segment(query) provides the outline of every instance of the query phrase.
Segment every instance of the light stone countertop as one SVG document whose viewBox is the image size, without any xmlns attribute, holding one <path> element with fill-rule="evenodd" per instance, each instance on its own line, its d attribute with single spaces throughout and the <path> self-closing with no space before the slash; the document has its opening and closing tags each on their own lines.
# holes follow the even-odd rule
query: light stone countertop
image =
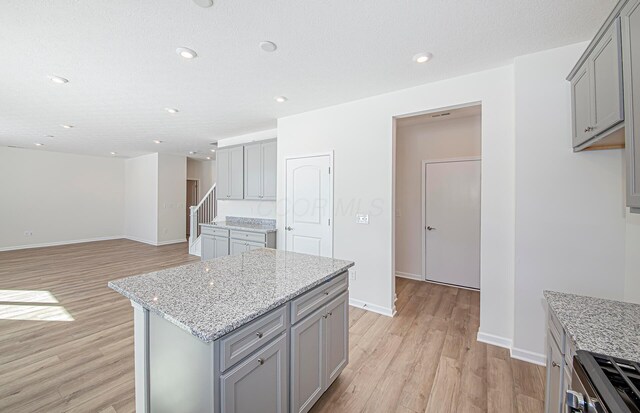
<svg viewBox="0 0 640 413">
<path fill-rule="evenodd" d="M 640 305 L 636 304 L 550 291 L 544 291 L 544 297 L 564 328 L 568 336 L 574 343 L 577 350 L 583 350 L 635 361 L 640 361 Z"/>
<path fill-rule="evenodd" d="M 217 228 L 246 231 L 264 233 L 276 232 L 276 221 L 273 219 L 266 219 L 250 218 L 227 216 L 225 221 L 214 222 L 199 224 L 202 226 L 207 226 Z"/>
<path fill-rule="evenodd" d="M 264 248 L 240 254 L 125 278 L 109 282 L 107 286 L 206 342 L 211 342 L 354 266 L 354 262 Z"/>
</svg>

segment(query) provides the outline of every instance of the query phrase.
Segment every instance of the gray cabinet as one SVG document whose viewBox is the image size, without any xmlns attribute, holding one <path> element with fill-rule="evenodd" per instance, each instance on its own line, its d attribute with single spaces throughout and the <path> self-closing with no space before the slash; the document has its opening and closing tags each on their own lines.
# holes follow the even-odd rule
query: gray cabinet
<svg viewBox="0 0 640 413">
<path fill-rule="evenodd" d="M 287 337 L 285 333 L 259 351 L 251 355 L 243 362 L 220 378 L 221 411 L 227 413 L 286 413 L 288 409 L 287 399 L 288 389 Z"/>
<path fill-rule="evenodd" d="M 601 141 L 609 137 L 614 144 L 621 144 L 619 134 L 615 134 L 623 125 L 624 116 L 623 105 L 622 64 L 620 34 L 620 19 L 614 19 L 603 33 L 597 42 L 591 46 L 567 79 L 571 81 L 572 121 L 572 141 L 575 151 L 598 145 L 605 146 Z"/>
<path fill-rule="evenodd" d="M 262 200 L 275 200 L 276 196 L 276 187 L 277 147 L 275 141 L 268 141 L 245 145 L 244 150 L 244 173 L 245 199 Z"/>
<path fill-rule="evenodd" d="M 235 255 L 239 254 L 253 250 L 266 247 L 267 246 L 263 243 L 242 240 L 232 239 L 230 241 L 230 255 Z"/>
<path fill-rule="evenodd" d="M 561 394 L 563 387 L 563 357 L 558 344 L 550 332 L 547 336 L 547 367 L 546 365 L 547 379 L 545 409 L 546 413 L 558 413 L 562 412 L 562 407 L 563 395 Z"/>
<path fill-rule="evenodd" d="M 340 374 L 348 362 L 348 292 L 344 292 L 336 298 L 314 312 L 292 327 L 291 332 L 291 411 L 297 413 L 306 413 Z"/>
<path fill-rule="evenodd" d="M 260 248 L 276 248 L 276 232 L 256 232 L 233 230 L 217 227 L 213 224 L 202 224 L 201 258 L 203 261 L 229 255 L 234 255 Z"/>
<path fill-rule="evenodd" d="M 204 261 L 229 255 L 229 238 L 220 236 L 214 236 L 202 234 L 201 255 L 201 260 Z"/>
<path fill-rule="evenodd" d="M 217 199 L 222 200 L 226 199 L 233 200 L 243 199 L 244 195 L 244 149 L 241 145 L 240 147 L 224 148 L 218 150 L 216 158 L 217 180 Z"/>
<path fill-rule="evenodd" d="M 640 0 L 630 0 L 621 11 L 622 41 L 623 46 L 624 80 L 625 129 L 627 181 L 627 205 L 632 208 L 632 212 L 640 213 Z"/>
</svg>

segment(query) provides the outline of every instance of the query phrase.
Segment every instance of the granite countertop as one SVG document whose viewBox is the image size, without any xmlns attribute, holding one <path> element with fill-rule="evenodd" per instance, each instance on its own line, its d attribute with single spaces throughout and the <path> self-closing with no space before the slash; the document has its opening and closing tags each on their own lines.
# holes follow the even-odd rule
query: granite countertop
<svg viewBox="0 0 640 413">
<path fill-rule="evenodd" d="M 635 361 L 640 360 L 640 305 L 636 304 L 550 291 L 544 291 L 544 297 L 564 328 L 567 334 L 574 343 L 577 350 L 583 350 Z"/>
<path fill-rule="evenodd" d="M 211 342 L 318 285 L 353 266 L 354 262 L 264 248 L 237 255 L 220 258 L 108 282 L 109 287 L 204 341 Z"/>
<path fill-rule="evenodd" d="M 276 220 L 271 219 L 244 218 L 227 216 L 225 221 L 207 223 L 199 224 L 202 226 L 207 226 L 225 229 L 247 231 L 265 233 L 276 232 Z"/>
</svg>

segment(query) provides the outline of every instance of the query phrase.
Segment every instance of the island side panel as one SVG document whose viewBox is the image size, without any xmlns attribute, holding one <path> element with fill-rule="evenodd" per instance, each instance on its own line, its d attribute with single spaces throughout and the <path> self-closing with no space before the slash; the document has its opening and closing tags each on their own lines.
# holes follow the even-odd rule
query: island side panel
<svg viewBox="0 0 640 413">
<path fill-rule="evenodd" d="M 136 412 L 143 413 L 150 413 L 149 402 L 149 355 L 148 350 L 149 338 L 148 334 L 149 330 L 149 311 L 131 300 L 132 307 L 134 308 L 134 354 L 135 360 L 134 364 L 135 368 L 135 398 Z"/>
<path fill-rule="evenodd" d="M 213 343 L 206 343 L 164 319 L 154 313 L 150 313 L 149 318 L 149 390 L 150 410 L 154 413 L 195 413 L 214 412 L 214 391 L 213 372 L 214 366 L 213 353 Z"/>
</svg>

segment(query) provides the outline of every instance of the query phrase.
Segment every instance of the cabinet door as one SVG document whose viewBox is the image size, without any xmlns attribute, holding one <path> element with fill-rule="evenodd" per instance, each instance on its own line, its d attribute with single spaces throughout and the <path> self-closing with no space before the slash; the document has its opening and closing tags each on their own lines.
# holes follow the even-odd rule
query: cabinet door
<svg viewBox="0 0 640 413">
<path fill-rule="evenodd" d="M 333 382 L 340 374 L 348 362 L 348 292 L 345 292 L 326 306 L 326 372 L 327 376 L 326 387 L 330 386 Z"/>
<path fill-rule="evenodd" d="M 546 368 L 547 374 L 547 383 L 545 409 L 545 413 L 560 413 L 562 410 L 563 395 L 561 395 L 562 387 L 562 378 L 563 374 L 562 369 L 563 358 L 559 347 L 549 332 L 547 334 L 547 364 Z"/>
<path fill-rule="evenodd" d="M 228 199 L 230 196 L 229 179 L 230 181 L 229 171 L 230 173 L 230 157 L 229 150 L 225 149 L 218 149 L 216 156 L 216 170 L 217 174 L 216 193 L 217 199 Z"/>
<path fill-rule="evenodd" d="M 215 245 L 215 240 L 213 236 L 201 235 L 201 260 L 204 261 L 216 258 Z"/>
<path fill-rule="evenodd" d="M 275 200 L 277 195 L 276 191 L 277 171 L 277 144 L 275 141 L 262 144 L 261 146 L 262 150 L 262 199 L 269 200 Z"/>
<path fill-rule="evenodd" d="M 622 68 L 620 38 L 620 20 L 616 19 L 592 52 L 590 60 L 590 74 L 592 98 L 591 118 L 593 131 L 594 135 L 600 134 L 623 120 L 622 83 Z"/>
<path fill-rule="evenodd" d="M 245 199 L 250 199 L 259 200 L 262 196 L 262 144 L 253 144 L 245 146 L 244 151 L 244 175 L 245 195 Z"/>
<path fill-rule="evenodd" d="M 228 199 L 241 200 L 244 196 L 244 161 L 243 157 L 244 147 L 235 147 L 230 149 L 229 150 L 229 165 L 230 163 L 229 172 L 229 195 Z"/>
<path fill-rule="evenodd" d="M 227 413 L 288 413 L 287 385 L 288 365 L 288 358 L 286 340 L 287 336 L 284 334 L 260 351 L 253 354 L 244 362 L 221 377 L 220 381 L 221 411 Z"/>
<path fill-rule="evenodd" d="M 585 142 L 593 136 L 593 132 L 590 130 L 591 124 L 591 87 L 588 69 L 589 65 L 585 64 L 571 82 L 572 102 L 572 110 L 573 147 L 576 147 Z"/>
<path fill-rule="evenodd" d="M 625 125 L 626 152 L 627 158 L 626 166 L 627 170 L 627 206 L 634 208 L 640 208 L 640 0 L 631 0 L 623 9 L 621 13 L 624 77 Z"/>
<path fill-rule="evenodd" d="M 242 240 L 236 240 L 232 239 L 229 241 L 230 249 L 230 255 L 237 255 L 242 253 L 248 251 L 247 242 Z"/>
<path fill-rule="evenodd" d="M 247 243 L 246 241 L 246 251 L 249 251 L 262 248 L 265 248 L 265 243 L 253 242 L 248 241 Z"/>
<path fill-rule="evenodd" d="M 291 328 L 291 412 L 296 413 L 305 413 L 315 404 L 322 394 L 325 388 L 325 362 L 324 358 L 325 348 L 325 309 L 324 306 L 296 325 Z"/>
<path fill-rule="evenodd" d="M 215 258 L 221 257 L 229 255 L 229 238 L 223 237 L 214 237 L 215 251 Z"/>
</svg>

